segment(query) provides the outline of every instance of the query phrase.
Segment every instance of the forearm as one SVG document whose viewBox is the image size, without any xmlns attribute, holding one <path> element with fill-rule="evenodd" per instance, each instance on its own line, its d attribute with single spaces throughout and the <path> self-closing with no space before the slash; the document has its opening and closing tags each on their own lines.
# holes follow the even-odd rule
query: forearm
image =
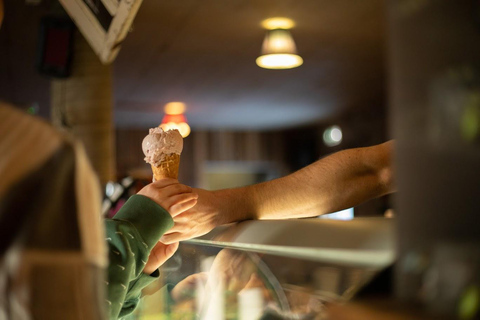
<svg viewBox="0 0 480 320">
<path fill-rule="evenodd" d="M 229 220 L 228 222 L 249 219 L 279 219 L 309 217 L 336 211 L 357 205 L 367 200 L 384 195 L 393 191 L 391 161 L 392 141 L 380 145 L 371 147 L 345 150 L 326 157 L 288 176 L 260 184 L 234 189 L 218 191 L 222 202 L 221 210 Z"/>
<path fill-rule="evenodd" d="M 391 168 L 391 157 L 392 141 L 377 146 L 366 148 L 352 149 L 339 152 L 318 161 L 288 176 L 267 182 L 239 188 L 211 191 L 200 189 L 194 189 L 199 196 L 197 205 L 184 213 L 174 217 L 175 226 L 160 240 L 164 243 L 168 244 L 200 236 L 210 231 L 217 226 L 238 221 L 254 219 L 279 219 L 298 218 L 316 216 L 354 206 L 373 198 L 392 192 L 393 188 Z"/>
</svg>

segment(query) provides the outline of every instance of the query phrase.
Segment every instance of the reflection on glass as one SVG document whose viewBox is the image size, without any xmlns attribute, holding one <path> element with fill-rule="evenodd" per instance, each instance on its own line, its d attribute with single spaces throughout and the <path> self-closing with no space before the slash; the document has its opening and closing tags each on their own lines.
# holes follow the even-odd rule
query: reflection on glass
<svg viewBox="0 0 480 320">
<path fill-rule="evenodd" d="M 235 319 L 241 320 L 262 319 L 324 319 L 324 305 L 331 301 L 342 301 L 348 299 L 379 270 L 328 265 L 318 262 L 295 259 L 278 256 L 188 244 L 182 244 L 176 255 L 180 256 L 181 265 L 177 264 L 173 268 L 167 264 L 163 270 L 161 279 L 147 288 L 144 293 L 144 297 L 135 315 L 135 319 L 198 319 L 212 320 Z"/>
</svg>

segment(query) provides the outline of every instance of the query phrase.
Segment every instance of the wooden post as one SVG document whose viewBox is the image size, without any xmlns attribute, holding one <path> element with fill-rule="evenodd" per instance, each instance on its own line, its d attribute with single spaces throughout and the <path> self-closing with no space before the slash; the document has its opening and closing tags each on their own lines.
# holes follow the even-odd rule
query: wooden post
<svg viewBox="0 0 480 320">
<path fill-rule="evenodd" d="M 72 69 L 72 74 L 68 79 L 52 80 L 52 121 L 55 126 L 68 130 L 78 139 L 82 141 L 94 169 L 98 175 L 100 182 L 104 184 L 109 181 L 116 180 L 115 173 L 115 161 L 112 88 L 112 69 L 110 65 L 103 65 L 81 34 L 77 32 L 75 36 Z"/>
</svg>

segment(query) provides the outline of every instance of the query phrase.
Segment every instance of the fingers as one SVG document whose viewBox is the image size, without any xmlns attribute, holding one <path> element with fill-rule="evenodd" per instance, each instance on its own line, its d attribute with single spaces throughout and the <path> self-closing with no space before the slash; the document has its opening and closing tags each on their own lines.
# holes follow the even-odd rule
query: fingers
<svg viewBox="0 0 480 320">
<path fill-rule="evenodd" d="M 164 243 L 171 243 L 190 239 L 204 235 L 211 231 L 214 227 L 207 227 L 198 222 L 199 221 L 192 222 L 192 218 L 187 216 L 183 217 L 180 215 L 174 218 L 175 225 L 165 233 L 160 240 Z"/>
<path fill-rule="evenodd" d="M 195 206 L 198 196 L 197 194 L 192 192 L 194 190 L 190 187 L 179 183 L 174 179 L 163 179 L 152 183 L 143 188 L 137 193 L 149 198 L 167 210 L 173 217 Z"/>
<path fill-rule="evenodd" d="M 186 240 L 192 238 L 191 233 L 191 227 L 189 223 L 187 222 L 177 222 L 176 217 L 174 220 L 175 222 L 174 226 L 170 229 L 161 237 L 160 241 L 167 244 L 168 243 L 172 243 L 174 242 Z"/>
<path fill-rule="evenodd" d="M 169 244 L 165 244 L 160 242 L 158 242 L 152 250 L 150 254 L 156 255 L 155 256 L 159 265 L 163 265 L 168 259 L 170 259 L 177 250 L 179 246 L 179 242 Z"/>
<path fill-rule="evenodd" d="M 182 194 L 174 195 L 164 199 L 161 204 L 165 209 L 169 211 L 172 217 L 174 217 L 193 207 L 197 203 L 198 195 L 194 193 L 184 193 Z"/>
<path fill-rule="evenodd" d="M 160 241 L 166 244 L 170 244 L 189 239 L 188 235 L 184 234 L 185 233 L 173 232 L 175 233 L 171 233 L 163 235 Z"/>
<path fill-rule="evenodd" d="M 198 194 L 192 192 L 192 188 L 188 187 L 188 186 L 176 183 L 177 184 L 171 184 L 166 186 L 161 189 L 161 198 L 159 204 L 167 210 L 174 217 L 195 206 L 198 198 Z"/>
<path fill-rule="evenodd" d="M 188 194 L 188 196 L 182 195 L 178 197 L 182 198 L 183 199 L 173 202 L 176 203 L 172 205 L 168 211 L 169 211 L 172 217 L 174 217 L 190 209 L 196 205 L 197 201 L 198 195 L 194 194 Z"/>
<path fill-rule="evenodd" d="M 174 221 L 175 225 L 164 234 L 165 235 L 178 232 L 181 233 L 185 233 L 190 228 L 191 228 L 188 223 L 189 222 L 177 222 L 177 221 L 175 218 Z"/>
<path fill-rule="evenodd" d="M 163 244 L 165 248 L 164 249 L 164 259 L 162 263 L 162 264 L 164 263 L 173 256 L 173 254 L 177 251 L 179 246 L 179 242 L 175 242 L 177 243 L 172 243 L 167 245 Z"/>
<path fill-rule="evenodd" d="M 160 241 L 166 244 L 187 240 L 204 235 L 210 231 L 210 229 L 206 230 L 192 230 L 188 224 L 179 224 L 175 223 L 174 227 L 172 228 L 165 234 L 161 237 Z"/>
<path fill-rule="evenodd" d="M 161 192 L 163 196 L 169 196 L 173 194 L 181 193 L 192 192 L 192 188 L 188 186 L 181 184 L 175 179 L 165 178 L 166 179 L 159 180 L 149 184 L 143 188 L 137 193 L 142 194 L 153 194 Z"/>
<path fill-rule="evenodd" d="M 193 189 L 191 187 L 181 184 L 177 182 L 177 183 L 168 185 L 159 189 L 159 190 L 165 198 L 166 197 L 170 197 L 174 195 L 186 193 L 192 193 Z"/>
<path fill-rule="evenodd" d="M 145 266 L 143 272 L 147 274 L 151 274 L 153 272 L 166 262 L 167 260 L 171 258 L 178 248 L 179 244 L 178 242 L 176 243 L 166 244 L 158 242 L 151 251 L 146 265 Z"/>
<path fill-rule="evenodd" d="M 168 186 L 168 185 L 177 184 L 179 183 L 178 180 L 169 178 L 163 178 L 165 179 L 158 180 L 151 183 L 151 185 L 157 188 L 162 188 Z"/>
</svg>

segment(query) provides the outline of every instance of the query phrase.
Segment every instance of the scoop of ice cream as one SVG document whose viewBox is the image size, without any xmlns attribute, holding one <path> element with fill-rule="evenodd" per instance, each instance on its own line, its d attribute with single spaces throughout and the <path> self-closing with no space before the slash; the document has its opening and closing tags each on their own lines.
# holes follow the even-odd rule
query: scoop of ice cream
<svg viewBox="0 0 480 320">
<path fill-rule="evenodd" d="M 149 129 L 149 133 L 144 139 L 142 143 L 142 149 L 145 155 L 145 161 L 157 167 L 164 159 L 166 155 L 175 153 L 176 154 L 181 154 L 183 147 L 183 139 L 179 131 L 175 129 L 171 130 L 163 131 L 163 129 L 159 127 Z"/>
</svg>

